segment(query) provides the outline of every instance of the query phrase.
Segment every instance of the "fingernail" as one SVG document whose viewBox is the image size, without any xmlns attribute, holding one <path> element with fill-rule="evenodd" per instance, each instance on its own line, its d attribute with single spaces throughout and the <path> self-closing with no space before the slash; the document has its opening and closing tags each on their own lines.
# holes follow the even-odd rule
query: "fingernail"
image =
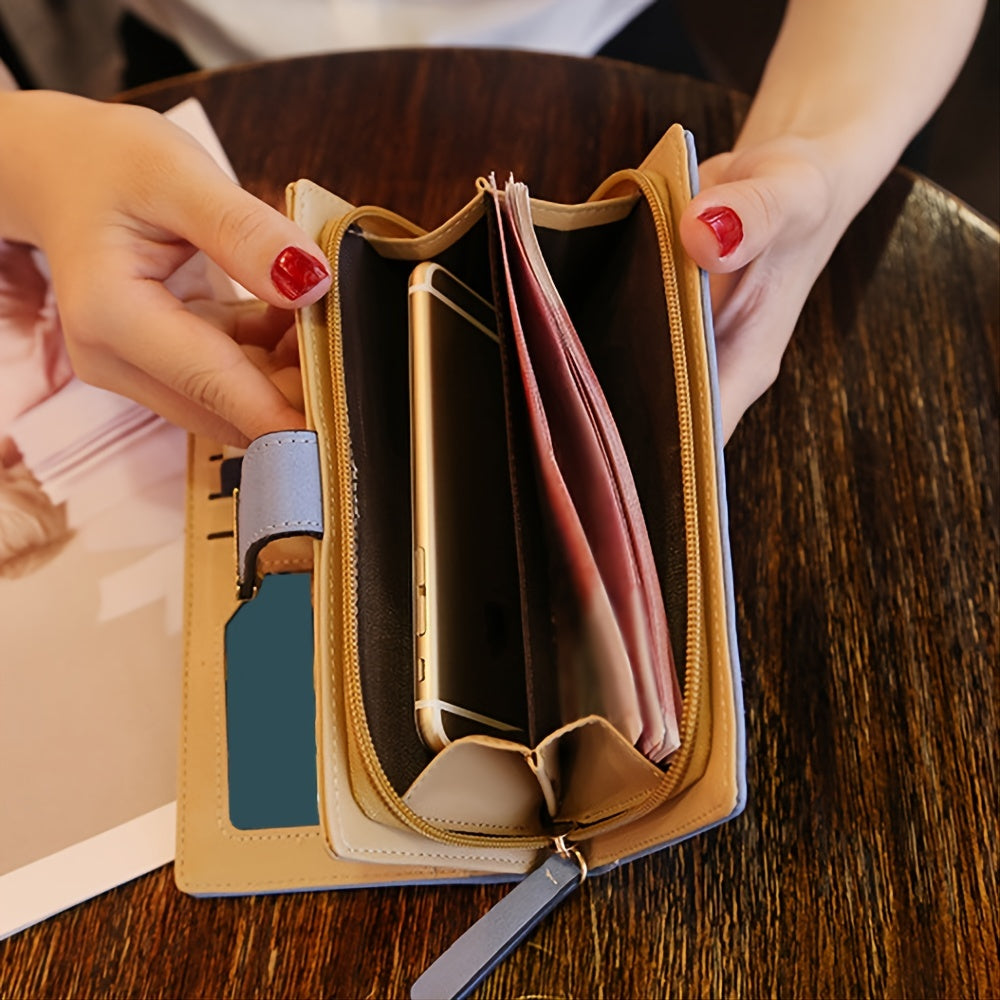
<svg viewBox="0 0 1000 1000">
<path fill-rule="evenodd" d="M 722 206 L 708 209 L 698 216 L 699 220 L 706 224 L 712 231 L 718 244 L 720 257 L 725 257 L 735 250 L 743 238 L 743 227 L 739 216 L 730 208 Z"/>
<path fill-rule="evenodd" d="M 279 292 L 288 299 L 294 301 L 309 291 L 330 274 L 324 263 L 295 246 L 288 246 L 278 254 L 271 268 L 271 280 Z"/>
</svg>

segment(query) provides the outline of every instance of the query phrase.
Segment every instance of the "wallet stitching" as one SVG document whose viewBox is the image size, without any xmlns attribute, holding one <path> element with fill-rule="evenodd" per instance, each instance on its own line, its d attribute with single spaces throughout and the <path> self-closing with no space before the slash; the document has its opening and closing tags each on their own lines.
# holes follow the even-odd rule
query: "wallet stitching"
<svg viewBox="0 0 1000 1000">
<path fill-rule="evenodd" d="M 719 458 L 707 423 L 702 419 L 700 430 L 702 446 L 712 457 L 713 476 L 707 478 L 706 491 L 715 493 L 715 503 L 710 507 L 713 536 L 721 539 L 717 505 L 723 501 L 719 494 L 718 471 Z M 703 347 L 697 353 L 700 368 L 703 362 L 706 370 L 700 373 L 706 377 L 696 379 L 696 388 L 699 398 L 698 412 L 704 416 L 706 412 L 711 413 L 711 401 L 708 386 L 710 375 L 707 362 L 707 347 Z M 720 605 L 717 599 L 718 586 L 713 586 L 713 596 L 710 613 L 711 625 L 709 630 L 713 649 L 717 649 L 724 632 L 728 650 L 728 632 L 723 629 L 720 619 Z M 734 706 L 733 714 L 727 714 L 722 726 L 723 734 L 722 748 L 725 758 L 729 760 L 732 743 Z M 679 155 L 675 150 L 674 161 L 675 176 L 679 186 L 685 182 L 685 173 Z M 722 799 L 718 796 L 713 803 L 699 814 L 697 821 L 701 820 L 721 804 Z M 693 288 L 690 273 L 684 277 L 688 290 L 697 300 L 700 295 L 700 288 Z M 717 566 L 713 583 L 719 584 Z M 716 714 L 713 710 L 712 717 L 713 728 L 716 723 Z M 716 546 L 712 545 L 712 553 L 716 553 Z M 729 682 L 735 686 L 735 678 Z M 733 653 L 729 651 L 731 662 Z"/>
<path fill-rule="evenodd" d="M 246 543 L 248 547 L 270 534 L 276 529 L 296 527 L 304 527 L 322 529 L 322 522 L 315 519 L 299 519 L 277 520 L 268 522 L 258 528 Z"/>
<path fill-rule="evenodd" d="M 656 786 L 631 795 L 626 800 L 610 802 L 603 806 L 586 811 L 576 819 L 585 824 L 601 821 L 619 813 L 627 811 L 635 805 L 645 801 L 655 790 Z"/>
<path fill-rule="evenodd" d="M 551 214 L 557 217 L 563 216 L 574 219 L 587 215 L 613 214 L 615 206 L 609 207 L 607 200 L 603 200 L 595 202 L 572 205 L 563 205 L 545 202 L 543 214 Z"/>
<path fill-rule="evenodd" d="M 378 234 L 365 234 L 365 238 L 374 245 L 380 242 L 386 242 L 387 248 L 401 245 L 419 240 L 424 241 L 432 245 L 436 245 L 443 241 L 453 230 L 467 223 L 469 215 L 477 210 L 470 206 L 479 204 L 478 199 L 468 204 L 455 216 L 437 229 L 417 235 L 406 237 L 385 237 Z M 473 218 L 469 226 L 474 225 L 478 218 Z"/>
<path fill-rule="evenodd" d="M 311 570 L 313 564 L 311 558 L 303 556 L 294 558 L 288 557 L 281 559 L 266 561 L 266 568 L 269 572 L 273 572 L 277 567 L 294 568 Z"/>
<path fill-rule="evenodd" d="M 509 824 L 477 822 L 475 826 L 481 829 L 487 829 L 499 831 L 519 831 L 532 832 L 530 827 L 524 824 Z M 469 821 L 454 817 L 428 816 L 421 813 L 422 818 L 430 822 L 446 824 L 459 824 L 468 823 Z"/>
<path fill-rule="evenodd" d="M 183 721 L 181 739 L 182 748 L 181 763 L 182 776 L 181 787 L 181 816 L 187 817 L 188 811 L 186 806 L 189 796 L 190 783 L 188 779 L 189 751 L 189 707 L 191 702 L 189 673 L 186 669 L 183 674 L 182 709 Z M 188 622 L 192 621 L 193 603 L 192 587 L 188 585 L 193 577 L 193 546 L 188 546 L 185 552 L 185 615 Z M 188 488 L 186 502 L 187 525 L 193 525 L 195 518 L 193 499 L 195 490 Z M 186 821 L 178 824 L 178 858 L 183 859 L 187 825 Z M 184 644 L 184 664 L 191 664 L 192 629 L 185 629 Z"/>
<path fill-rule="evenodd" d="M 286 879 L 269 879 L 255 880 L 255 885 L 265 889 L 291 887 L 304 887 L 310 889 L 321 890 L 325 888 L 385 888 L 396 886 L 423 884 L 432 879 L 436 881 L 457 881 L 452 877 L 446 878 L 425 866 L 407 870 L 413 873 L 398 881 L 384 882 L 366 882 L 357 878 L 331 877 L 329 871 L 318 877 L 302 876 Z M 236 890 L 240 894 L 246 893 L 245 883 L 241 880 L 201 883 L 194 895 L 199 896 L 207 895 L 214 891 Z"/>
</svg>

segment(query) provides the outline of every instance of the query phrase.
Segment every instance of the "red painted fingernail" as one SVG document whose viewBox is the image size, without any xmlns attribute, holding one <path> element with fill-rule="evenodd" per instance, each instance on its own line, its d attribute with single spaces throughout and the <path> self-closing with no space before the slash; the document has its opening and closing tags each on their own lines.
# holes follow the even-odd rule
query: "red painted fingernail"
<svg viewBox="0 0 1000 1000">
<path fill-rule="evenodd" d="M 711 229 L 718 243 L 720 257 L 725 257 L 735 250 L 743 238 L 743 228 L 741 220 L 737 213 L 730 208 L 724 206 L 708 209 L 697 217 Z"/>
<path fill-rule="evenodd" d="M 330 274 L 324 263 L 295 246 L 288 246 L 277 255 L 271 269 L 271 280 L 280 293 L 288 299 L 294 301 L 309 291 Z"/>
</svg>

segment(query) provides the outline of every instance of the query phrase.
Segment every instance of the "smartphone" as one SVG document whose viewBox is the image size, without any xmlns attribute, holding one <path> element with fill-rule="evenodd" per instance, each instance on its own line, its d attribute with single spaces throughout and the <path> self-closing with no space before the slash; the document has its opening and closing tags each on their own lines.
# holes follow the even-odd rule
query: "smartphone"
<svg viewBox="0 0 1000 1000">
<path fill-rule="evenodd" d="M 527 735 L 527 706 L 516 545 L 507 451 L 501 362 L 493 306 L 440 265 L 426 261 L 411 273 L 409 292 L 413 553 L 415 716 L 420 737 L 435 753 L 462 736 L 478 733 L 525 742 Z"/>
</svg>

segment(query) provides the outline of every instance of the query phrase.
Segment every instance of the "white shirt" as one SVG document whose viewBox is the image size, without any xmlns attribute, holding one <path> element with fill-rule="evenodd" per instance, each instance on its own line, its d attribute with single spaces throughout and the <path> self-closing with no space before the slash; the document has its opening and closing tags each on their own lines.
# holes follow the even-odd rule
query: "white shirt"
<svg viewBox="0 0 1000 1000">
<path fill-rule="evenodd" d="M 525 48 L 580 55 L 592 55 L 652 0 L 126 0 L 126 4 L 179 44 L 197 64 L 211 69 L 231 62 L 283 57 L 319 52 L 393 47 L 462 45 Z"/>
</svg>

